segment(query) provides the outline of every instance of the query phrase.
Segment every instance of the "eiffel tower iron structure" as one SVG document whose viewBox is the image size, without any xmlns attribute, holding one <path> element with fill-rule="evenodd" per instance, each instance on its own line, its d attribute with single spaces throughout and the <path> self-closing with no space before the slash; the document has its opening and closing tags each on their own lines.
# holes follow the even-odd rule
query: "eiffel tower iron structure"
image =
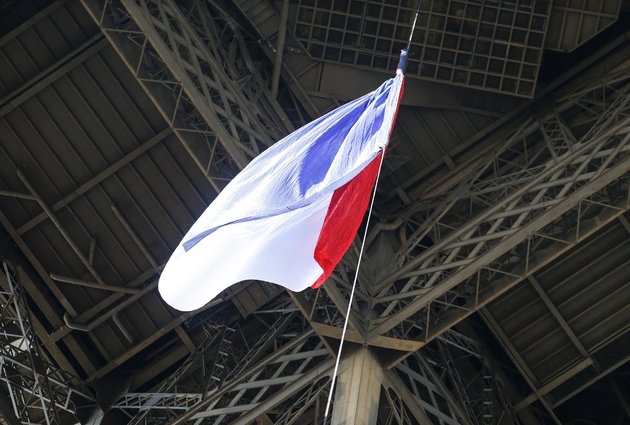
<svg viewBox="0 0 630 425">
<path fill-rule="evenodd" d="M 597 11 L 549 1 L 424 1 L 415 42 L 425 50 L 410 50 L 411 74 L 376 195 L 375 218 L 364 241 L 357 239 L 325 285 L 296 294 L 262 281 L 240 282 L 198 311 L 183 314 L 165 305 L 156 290 L 160 271 L 193 221 L 239 171 L 280 138 L 356 96 L 356 92 L 389 77 L 388 56 L 408 34 L 411 5 L 407 1 L 286 0 L 56 0 L 0 38 L 0 60 L 12 65 L 0 70 L 0 218 L 4 232 L 0 252 L 4 257 L 0 278 L 0 424 L 265 425 L 562 425 L 569 405 L 578 410 L 581 395 L 607 393 L 619 425 L 630 421 L 624 365 L 630 358 L 630 314 L 626 310 L 630 278 L 624 274 L 630 259 L 630 41 L 627 31 L 598 51 L 583 54 L 581 63 L 535 88 L 545 43 L 575 47 L 615 24 L 622 2 L 597 2 Z M 333 376 L 345 320 L 348 324 L 335 387 Z M 16 58 L 21 48 L 37 71 L 22 71 Z M 38 66 L 39 55 L 57 59 L 49 67 Z M 573 41 L 560 38 L 557 15 Z M 45 45 L 46 32 L 64 34 Z M 356 270 L 362 242 L 366 247 L 360 270 Z M 354 276 L 358 279 L 354 301 L 349 304 Z M 578 34 L 571 15 L 583 23 Z M 332 396 L 332 415 L 323 414 Z M 478 44 L 466 54 L 466 40 Z"/>
</svg>

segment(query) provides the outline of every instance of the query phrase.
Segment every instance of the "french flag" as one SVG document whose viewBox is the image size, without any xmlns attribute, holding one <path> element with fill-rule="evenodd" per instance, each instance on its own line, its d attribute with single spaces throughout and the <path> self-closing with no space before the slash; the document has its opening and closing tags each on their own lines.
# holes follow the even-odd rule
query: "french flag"
<svg viewBox="0 0 630 425">
<path fill-rule="evenodd" d="M 371 93 L 344 105 L 299 129 L 275 144 L 253 160 L 228 184 L 187 233 L 169 260 L 161 275 L 158 288 L 163 299 L 176 310 L 189 311 L 202 307 L 231 285 L 244 280 L 261 280 L 281 285 L 293 291 L 301 291 L 309 287 L 315 288 L 324 283 L 350 246 L 365 214 L 385 150 L 392 131 L 404 86 L 403 66 L 399 65 L 397 74 Z"/>
</svg>

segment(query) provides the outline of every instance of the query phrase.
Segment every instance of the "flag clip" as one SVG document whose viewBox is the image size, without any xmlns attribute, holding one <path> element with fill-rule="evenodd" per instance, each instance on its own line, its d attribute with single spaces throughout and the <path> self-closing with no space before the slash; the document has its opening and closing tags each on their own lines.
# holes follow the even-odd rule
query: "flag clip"
<svg viewBox="0 0 630 425">
<path fill-rule="evenodd" d="M 408 49 L 402 49 L 399 61 L 396 72 L 397 76 L 399 74 L 403 74 L 404 72 L 405 67 L 408 53 Z"/>
</svg>

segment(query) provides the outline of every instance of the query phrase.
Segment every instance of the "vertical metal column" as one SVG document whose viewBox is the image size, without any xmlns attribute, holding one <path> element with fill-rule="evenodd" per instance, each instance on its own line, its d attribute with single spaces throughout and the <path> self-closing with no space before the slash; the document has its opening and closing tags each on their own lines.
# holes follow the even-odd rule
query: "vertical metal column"
<svg viewBox="0 0 630 425">
<path fill-rule="evenodd" d="M 34 423 L 51 425 L 78 422 L 79 408 L 89 412 L 96 404 L 83 382 L 49 363 L 40 350 L 39 342 L 31 325 L 25 292 L 17 278 L 17 273 L 6 261 L 0 261 L 0 423 L 17 424 Z"/>
<path fill-rule="evenodd" d="M 373 348 L 347 344 L 344 349 L 341 367 L 342 372 L 339 376 L 336 388 L 334 407 L 332 418 L 332 425 L 376 425 L 381 387 L 383 380 L 383 370 L 375 355 Z"/>
</svg>

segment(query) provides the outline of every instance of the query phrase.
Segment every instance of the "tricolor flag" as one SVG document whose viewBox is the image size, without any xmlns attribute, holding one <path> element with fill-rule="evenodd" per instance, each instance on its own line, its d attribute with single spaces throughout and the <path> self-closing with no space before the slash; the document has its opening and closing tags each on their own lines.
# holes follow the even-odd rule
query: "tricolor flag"
<svg viewBox="0 0 630 425">
<path fill-rule="evenodd" d="M 403 90 L 404 77 L 400 68 L 395 78 L 388 80 L 373 92 L 338 108 L 292 133 L 259 155 L 238 174 L 215 199 L 188 232 L 169 260 L 161 275 L 158 288 L 164 300 L 178 310 L 189 311 L 202 307 L 231 285 L 244 280 L 260 280 L 279 284 L 293 291 L 301 291 L 309 287 L 316 288 L 326 280 L 351 244 L 366 211 L 385 148 L 388 144 Z"/>
</svg>

